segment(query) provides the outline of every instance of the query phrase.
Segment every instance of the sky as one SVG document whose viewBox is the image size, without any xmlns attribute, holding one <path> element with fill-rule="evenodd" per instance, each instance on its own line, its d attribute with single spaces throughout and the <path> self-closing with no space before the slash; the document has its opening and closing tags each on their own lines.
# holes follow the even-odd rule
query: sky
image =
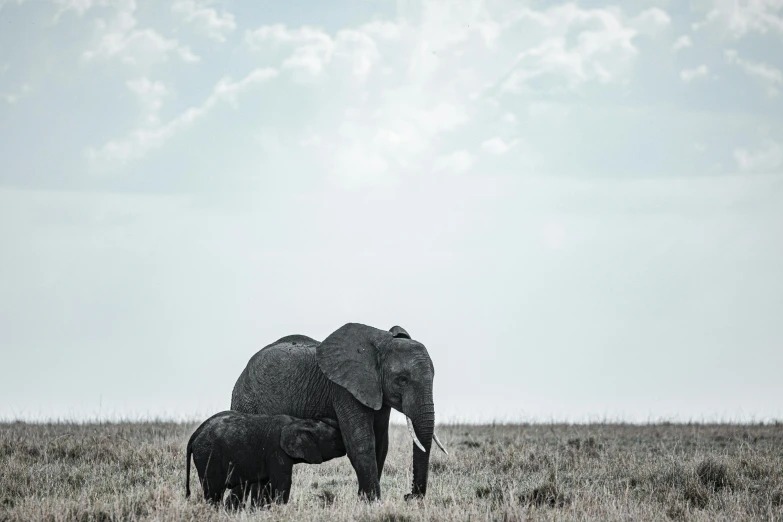
<svg viewBox="0 0 783 522">
<path fill-rule="evenodd" d="M 228 0 L 0 0 L 0 419 L 199 419 L 228 408 L 235 380 L 255 351 L 285 335 L 299 333 L 321 340 L 348 321 L 386 329 L 399 324 L 426 346 L 434 363 L 437 421 L 745 421 L 783 418 L 783 17 L 783 0 L 639 0 L 634 2 L 434 1 L 243 2 Z"/>
</svg>

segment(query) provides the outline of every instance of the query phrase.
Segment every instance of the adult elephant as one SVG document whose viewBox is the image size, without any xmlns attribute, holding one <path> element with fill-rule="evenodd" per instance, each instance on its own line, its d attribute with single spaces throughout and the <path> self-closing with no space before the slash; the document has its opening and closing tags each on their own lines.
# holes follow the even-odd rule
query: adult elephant
<svg viewBox="0 0 783 522">
<path fill-rule="evenodd" d="M 320 343 L 306 336 L 296 335 L 285 337 L 263 348 L 253 356 L 239 377 L 233 390 L 231 410 L 249 413 L 282 414 L 303 418 L 332 418 L 338 421 L 348 456 L 358 478 L 359 494 L 371 499 L 380 499 L 380 480 L 388 448 L 388 429 L 391 407 L 406 415 L 410 432 L 413 439 L 413 477 L 412 492 L 405 495 L 405 500 L 426 495 L 431 443 L 433 439 L 446 452 L 434 432 L 434 413 L 433 390 L 434 366 L 424 345 L 412 339 L 403 328 L 396 326 L 387 331 L 356 323 L 349 323 L 338 329 Z"/>
</svg>

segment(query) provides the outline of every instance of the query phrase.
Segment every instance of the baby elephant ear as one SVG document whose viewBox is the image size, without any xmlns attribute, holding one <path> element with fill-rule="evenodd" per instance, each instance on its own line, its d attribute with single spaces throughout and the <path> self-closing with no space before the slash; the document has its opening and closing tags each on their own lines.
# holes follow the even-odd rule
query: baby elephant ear
<svg viewBox="0 0 783 522">
<path fill-rule="evenodd" d="M 280 443 L 283 450 L 290 456 L 295 459 L 303 460 L 308 463 L 313 464 L 321 464 L 323 460 L 317 442 L 314 438 L 309 428 L 301 422 L 295 422 L 285 427 L 281 430 L 281 438 Z"/>
<path fill-rule="evenodd" d="M 411 339 L 411 337 L 405 329 L 400 326 L 393 326 L 390 330 L 390 331 L 394 338 L 402 338 Z"/>
</svg>

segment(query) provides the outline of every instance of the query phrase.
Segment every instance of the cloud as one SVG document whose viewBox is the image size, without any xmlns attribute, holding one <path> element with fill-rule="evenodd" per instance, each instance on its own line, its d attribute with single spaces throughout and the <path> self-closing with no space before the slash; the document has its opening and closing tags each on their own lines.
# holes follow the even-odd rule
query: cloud
<svg viewBox="0 0 783 522">
<path fill-rule="evenodd" d="M 381 20 L 377 20 L 362 25 L 360 28 L 361 31 L 371 36 L 382 40 L 395 41 L 401 37 L 402 32 L 400 27 L 397 23 Z"/>
<path fill-rule="evenodd" d="M 780 88 L 783 87 L 783 71 L 765 63 L 749 61 L 741 58 L 736 50 L 732 49 L 725 50 L 725 56 L 728 63 L 738 66 L 749 76 L 757 80 L 763 86 L 770 97 L 774 97 L 780 95 Z"/>
<path fill-rule="evenodd" d="M 260 27 L 253 31 L 246 32 L 245 40 L 253 49 L 261 49 L 269 43 L 277 46 L 282 45 L 293 46 L 295 51 L 283 61 L 283 68 L 292 69 L 298 69 L 306 72 L 312 76 L 318 76 L 330 60 L 334 49 L 334 42 L 328 34 L 318 29 L 306 26 L 299 29 L 289 30 L 284 24 L 274 24 Z"/>
<path fill-rule="evenodd" d="M 442 50 L 455 47 L 477 38 L 483 43 L 483 48 L 492 50 L 496 49 L 496 43 L 503 29 L 503 25 L 496 13 L 492 13 L 484 2 L 455 0 L 448 2 L 423 2 L 417 29 L 423 43 L 429 51 L 437 53 Z"/>
<path fill-rule="evenodd" d="M 745 148 L 738 148 L 734 150 L 734 158 L 740 170 L 748 172 L 765 172 L 778 171 L 783 165 L 783 145 L 770 139 L 766 139 L 761 143 L 759 148 L 752 150 Z"/>
<path fill-rule="evenodd" d="M 667 12 L 660 8 L 655 7 L 646 10 L 634 17 L 630 19 L 629 24 L 633 27 L 641 34 L 655 35 L 663 28 L 670 26 L 671 22 L 671 17 Z"/>
<path fill-rule="evenodd" d="M 334 51 L 334 56 L 341 58 L 347 63 L 350 63 L 354 77 L 361 79 L 365 79 L 370 71 L 380 60 L 380 55 L 374 40 L 369 34 L 361 30 L 343 30 L 338 32 L 335 40 Z"/>
<path fill-rule="evenodd" d="M 568 243 L 568 234 L 567 229 L 563 223 L 557 220 L 547 220 L 538 227 L 538 234 L 541 242 L 545 248 L 552 250 L 559 250 L 565 248 Z"/>
<path fill-rule="evenodd" d="M 12 105 L 16 104 L 22 99 L 31 93 L 33 89 L 31 85 L 25 82 L 18 90 L 14 91 L 0 91 L 0 98 L 4 100 L 7 104 Z"/>
<path fill-rule="evenodd" d="M 692 46 L 692 42 L 691 38 L 687 35 L 681 35 L 673 44 L 671 48 L 674 53 L 678 51 Z"/>
<path fill-rule="evenodd" d="M 172 52 L 185 62 L 196 62 L 201 59 L 192 52 L 188 46 L 181 45 L 176 39 L 167 39 L 152 28 L 140 29 L 136 28 L 137 22 L 135 15 L 136 7 L 136 0 L 122 0 L 117 8 L 115 17 L 109 22 L 100 19 L 97 24 L 99 37 L 97 45 L 93 48 L 84 52 L 82 57 L 86 60 L 119 58 L 124 63 L 136 65 L 143 65 L 166 61 Z"/>
<path fill-rule="evenodd" d="M 680 73 L 680 79 L 686 83 L 690 83 L 694 81 L 699 79 L 706 78 L 709 72 L 708 67 L 704 63 L 692 69 L 683 69 Z"/>
<path fill-rule="evenodd" d="M 516 141 L 507 142 L 497 136 L 492 138 L 488 139 L 481 143 L 481 149 L 486 153 L 497 156 L 503 155 L 516 145 Z"/>
<path fill-rule="evenodd" d="M 516 12 L 506 30 L 511 30 L 514 25 L 524 22 L 544 31 L 549 37 L 520 53 L 502 84 L 502 90 L 516 93 L 530 89 L 530 83 L 540 78 L 561 79 L 570 90 L 588 82 L 608 83 L 619 80 L 627 69 L 627 64 L 639 53 L 632 40 L 641 32 L 653 33 L 671 23 L 668 14 L 657 8 L 648 10 L 629 20 L 625 19 L 619 10 L 613 8 L 593 9 L 584 9 L 574 4 L 567 4 L 539 12 L 525 7 Z"/>
<path fill-rule="evenodd" d="M 143 119 L 147 124 L 154 125 L 160 122 L 158 113 L 163 103 L 163 98 L 170 94 L 169 89 L 161 82 L 151 82 L 147 77 L 142 77 L 137 79 L 126 82 L 127 87 L 138 96 L 142 109 L 144 115 Z"/>
<path fill-rule="evenodd" d="M 763 34 L 770 32 L 775 32 L 783 34 L 783 0 L 752 0 L 748 1 L 728 0 L 712 0 L 712 7 L 703 20 L 693 24 L 693 30 L 699 30 L 706 26 L 715 24 L 727 31 L 733 38 L 738 39 L 752 32 Z"/>
<path fill-rule="evenodd" d="M 0 12 L 2 11 L 5 6 L 13 2 L 18 6 L 25 2 L 27 0 L 0 0 Z"/>
<path fill-rule="evenodd" d="M 415 174 L 434 165 L 435 170 L 470 171 L 476 162 L 475 152 L 491 155 L 507 154 L 518 142 L 506 139 L 502 129 L 489 129 L 479 136 L 487 141 L 474 151 L 463 148 L 465 143 L 476 143 L 476 136 L 466 137 L 460 146 L 454 146 L 451 138 L 471 133 L 477 118 L 488 117 L 487 111 L 497 111 L 491 119 L 501 125 L 516 124 L 518 116 L 501 105 L 499 96 L 488 94 L 490 90 L 518 93 L 524 90 L 544 93 L 575 88 L 587 83 L 624 83 L 632 70 L 629 63 L 640 53 L 632 41 L 640 34 L 655 34 L 671 26 L 671 17 L 661 9 L 648 9 L 626 15 L 618 8 L 588 9 L 572 4 L 539 10 L 507 6 L 497 9 L 478 2 L 426 3 L 412 12 L 401 8 L 395 22 L 372 22 L 336 31 L 305 25 L 297 27 L 280 24 L 266 24 L 244 33 L 245 45 L 264 60 L 275 60 L 296 80 L 306 82 L 329 94 L 329 106 L 310 119 L 308 136 L 290 140 L 291 155 L 306 148 L 306 157 L 326 168 L 332 178 L 353 187 L 364 179 L 370 186 Z M 527 117 L 518 123 L 525 128 L 529 125 Z"/>
<path fill-rule="evenodd" d="M 104 6 L 108 5 L 107 0 L 54 0 L 54 3 L 58 5 L 59 9 L 53 19 L 53 23 L 58 23 L 61 16 L 69 11 L 74 11 L 80 18 L 88 11 L 94 7 L 99 6 Z"/>
<path fill-rule="evenodd" d="M 225 11 L 218 13 L 216 9 L 199 4 L 193 0 L 176 0 L 172 6 L 172 12 L 182 17 L 184 21 L 190 24 L 200 33 L 218 42 L 222 43 L 226 41 L 226 34 L 233 32 L 236 28 L 236 23 L 234 15 Z"/>
<path fill-rule="evenodd" d="M 449 171 L 458 174 L 464 173 L 470 170 L 475 162 L 475 158 L 473 154 L 466 150 L 460 149 L 443 156 L 436 158 L 434 165 L 435 171 Z"/>
<path fill-rule="evenodd" d="M 255 30 L 246 32 L 245 41 L 253 50 L 264 50 L 270 43 L 276 47 L 293 48 L 292 53 L 283 60 L 282 68 L 304 73 L 309 78 L 318 77 L 333 60 L 340 60 L 345 64 L 349 64 L 355 78 L 364 79 L 373 67 L 381 58 L 372 34 L 378 37 L 393 40 L 397 38 L 397 33 L 393 28 L 395 24 L 368 24 L 359 29 L 349 29 L 338 31 L 333 37 L 321 29 L 305 26 L 298 29 L 290 29 L 282 24 L 262 26 Z"/>
<path fill-rule="evenodd" d="M 189 108 L 173 119 L 164 124 L 141 128 L 132 131 L 126 139 L 110 141 L 98 149 L 90 148 L 84 153 L 88 159 L 95 162 L 117 163 L 121 164 L 133 159 L 142 158 L 148 150 L 160 147 L 177 132 L 191 125 L 222 102 L 236 105 L 238 95 L 254 86 L 265 82 L 277 76 L 277 70 L 269 68 L 260 68 L 254 70 L 242 79 L 233 83 L 229 77 L 222 78 L 215 86 L 212 93 L 201 105 Z M 143 80 L 136 82 L 135 86 L 138 90 L 146 93 L 153 98 L 159 95 L 160 89 L 153 83 L 149 84 Z"/>
</svg>

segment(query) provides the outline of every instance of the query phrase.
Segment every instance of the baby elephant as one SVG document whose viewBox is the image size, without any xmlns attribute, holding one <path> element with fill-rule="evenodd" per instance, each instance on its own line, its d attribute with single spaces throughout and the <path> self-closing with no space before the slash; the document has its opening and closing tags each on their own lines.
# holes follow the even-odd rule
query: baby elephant
<svg viewBox="0 0 783 522">
<path fill-rule="evenodd" d="M 277 416 L 245 414 L 233 411 L 224 411 L 213 416 L 200 425 L 195 431 L 187 444 L 186 469 L 186 498 L 190 495 L 190 460 L 192 455 L 203 490 L 205 499 L 214 504 L 220 503 L 225 489 L 232 489 L 232 494 L 226 503 L 238 508 L 240 494 L 245 499 L 251 491 L 253 504 L 260 500 L 263 504 L 273 501 L 288 502 L 290 491 L 293 465 L 297 463 L 318 464 L 347 454 L 337 422 L 331 419 L 317 420 L 306 420 L 283 415 Z"/>
</svg>

